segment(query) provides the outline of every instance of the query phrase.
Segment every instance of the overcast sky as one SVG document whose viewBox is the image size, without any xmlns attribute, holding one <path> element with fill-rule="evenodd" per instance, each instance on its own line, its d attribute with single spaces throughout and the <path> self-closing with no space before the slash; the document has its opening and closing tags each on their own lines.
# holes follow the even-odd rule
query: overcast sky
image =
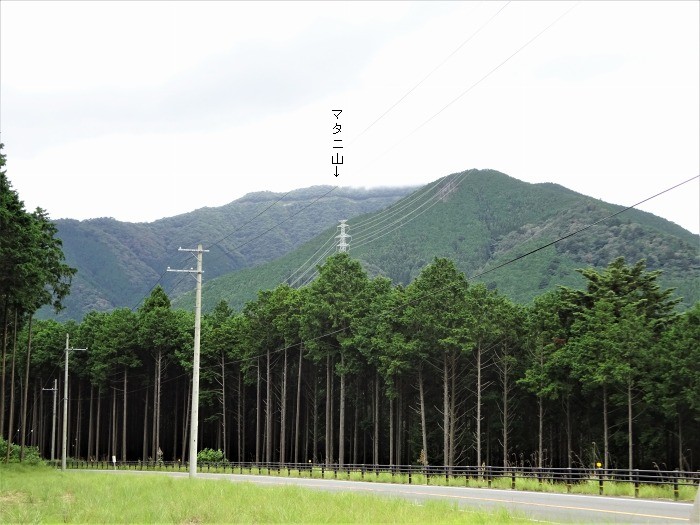
<svg viewBox="0 0 700 525">
<path fill-rule="evenodd" d="M 251 191 L 278 191 L 323 184 L 363 187 L 424 184 L 448 174 L 473 168 L 492 168 L 527 182 L 554 182 L 605 201 L 627 206 L 700 173 L 700 2 L 387 2 L 45 2 L 0 1 L 0 139 L 5 145 L 8 176 L 29 210 L 41 205 L 54 218 L 112 217 L 127 221 L 150 221 L 207 206 L 221 206 Z M 640 207 L 699 233 L 700 186 L 696 180 Z M 336 151 L 344 157 L 336 179 L 331 159 Z M 334 123 L 341 124 L 341 133 L 333 136 Z"/>
</svg>

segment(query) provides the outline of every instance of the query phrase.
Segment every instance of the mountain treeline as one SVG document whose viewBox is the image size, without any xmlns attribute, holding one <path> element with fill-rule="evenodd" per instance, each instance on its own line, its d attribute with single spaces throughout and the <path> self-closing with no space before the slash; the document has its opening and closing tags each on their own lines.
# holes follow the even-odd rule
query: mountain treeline
<svg viewBox="0 0 700 525">
<path fill-rule="evenodd" d="M 408 285 L 395 285 L 384 276 L 370 278 L 359 262 L 344 252 L 329 257 L 319 269 L 319 277 L 299 290 L 285 285 L 261 293 L 236 313 L 223 301 L 202 319 L 199 448 L 221 449 L 228 460 L 380 464 L 588 466 L 599 460 L 608 468 L 696 468 L 700 441 L 700 303 L 680 314 L 671 290 L 658 286 L 659 271 L 647 271 L 644 260 L 632 264 L 619 257 L 602 269 L 583 268 L 584 289 L 563 287 L 538 295 L 529 306 L 520 306 L 498 291 L 468 280 L 451 259 L 435 258 Z M 5 436 L 16 442 L 22 435 L 48 458 L 51 432 L 51 393 L 41 391 L 59 377 L 58 399 L 63 397 L 62 364 L 67 332 L 72 345 L 89 351 L 70 353 L 69 456 L 88 459 L 181 460 L 187 457 L 194 318 L 191 312 L 172 308 L 165 290 L 157 286 L 137 311 L 90 312 L 80 323 L 43 320 L 31 324 L 5 319 L 14 372 L 7 371 L 11 410 L 24 414 L 22 426 L 5 426 Z M 29 392 L 22 402 L 16 394 L 23 388 Z"/>
<path fill-rule="evenodd" d="M 482 281 L 490 288 L 496 288 L 516 302 L 527 305 L 538 295 L 562 285 L 579 288 L 583 282 L 576 268 L 591 267 L 602 269 L 618 255 L 631 262 L 645 259 L 648 270 L 662 270 L 659 281 L 662 286 L 675 289 L 682 299 L 678 310 L 686 310 L 700 299 L 700 237 L 667 220 L 642 211 L 604 202 L 554 184 L 529 184 L 494 170 L 473 169 L 443 177 L 419 189 L 383 210 L 349 219 L 350 253 L 361 262 L 371 276 L 384 275 L 397 284 L 408 285 L 435 256 L 453 259 L 457 268 L 471 278 Z M 283 282 L 306 281 L 313 277 L 316 264 L 324 259 L 315 257 L 335 248 L 327 243 L 337 232 L 333 221 L 332 227 L 302 246 L 272 261 L 216 277 L 208 273 L 203 290 L 203 309 L 210 312 L 222 298 L 239 310 L 262 289 L 271 289 Z M 185 294 L 171 294 L 175 306 L 189 309 L 195 305 L 192 286 Z M 504 264 L 532 250 L 537 250 L 521 264 Z M 204 257 L 205 270 L 216 256 Z"/>
<path fill-rule="evenodd" d="M 46 310 L 41 312 L 43 318 L 52 317 L 62 320 L 71 319 L 79 320 L 91 310 L 106 311 L 125 306 L 136 308 L 157 280 L 174 295 L 189 290 L 189 283 L 178 285 L 179 278 L 171 274 L 162 275 L 167 267 L 178 267 L 183 258 L 177 247 L 191 247 L 202 241 L 211 252 L 206 259 L 207 279 L 259 265 L 292 251 L 330 226 L 336 227 L 339 219 L 347 219 L 383 208 L 410 192 L 409 188 L 362 189 L 316 186 L 283 193 L 263 192 L 251 193 L 224 206 L 201 209 L 148 223 L 128 223 L 109 218 L 97 218 L 86 220 L 60 219 L 55 221 L 68 263 L 79 269 L 73 284 L 73 293 L 65 300 L 65 308 L 56 317 Z"/>
</svg>

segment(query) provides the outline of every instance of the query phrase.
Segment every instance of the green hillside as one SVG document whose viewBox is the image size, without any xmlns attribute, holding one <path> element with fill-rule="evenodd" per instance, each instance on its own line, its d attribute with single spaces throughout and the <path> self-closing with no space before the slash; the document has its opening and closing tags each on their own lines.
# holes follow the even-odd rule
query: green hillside
<svg viewBox="0 0 700 525">
<path fill-rule="evenodd" d="M 90 310 L 110 310 L 116 307 L 135 307 L 162 275 L 161 285 L 173 296 L 191 288 L 191 279 L 182 279 L 182 274 L 164 273 L 167 267 L 184 268 L 193 266 L 191 257 L 178 252 L 178 247 L 193 248 L 200 241 L 210 250 L 206 257 L 206 278 L 211 279 L 229 272 L 255 266 L 275 259 L 295 249 L 338 221 L 384 208 L 414 190 L 409 188 L 359 189 L 318 186 L 291 191 L 288 195 L 270 192 L 251 193 L 222 207 L 206 208 L 149 223 L 126 223 L 108 217 L 80 221 L 67 219 L 55 221 L 68 264 L 78 269 L 70 295 L 65 302 L 66 308 L 58 317 L 79 319 Z M 52 316 L 48 310 L 43 310 L 43 316 Z"/>
<path fill-rule="evenodd" d="M 466 275 L 498 289 L 517 301 L 526 303 L 543 291 L 561 285 L 578 286 L 583 283 L 575 268 L 593 266 L 601 268 L 620 255 L 633 262 L 645 257 L 649 270 L 662 269 L 661 285 L 676 288 L 683 301 L 681 309 L 700 300 L 698 236 L 666 220 L 645 212 L 630 210 L 532 255 L 501 268 L 495 267 L 623 209 L 554 184 L 529 184 L 492 170 L 472 170 L 451 175 L 420 189 L 384 210 L 350 219 L 350 254 L 361 261 L 372 275 L 382 274 L 399 283 L 408 284 L 435 256 L 452 258 Z M 284 281 L 298 268 L 309 269 L 317 258 L 312 256 L 337 230 L 331 227 L 295 251 L 266 264 L 233 272 L 215 279 L 205 279 L 203 298 L 205 310 L 223 299 L 238 308 L 254 297 L 258 290 L 272 288 Z M 192 293 L 177 298 L 176 304 L 187 307 L 193 304 Z M 311 276 L 310 272 L 297 285 Z"/>
</svg>

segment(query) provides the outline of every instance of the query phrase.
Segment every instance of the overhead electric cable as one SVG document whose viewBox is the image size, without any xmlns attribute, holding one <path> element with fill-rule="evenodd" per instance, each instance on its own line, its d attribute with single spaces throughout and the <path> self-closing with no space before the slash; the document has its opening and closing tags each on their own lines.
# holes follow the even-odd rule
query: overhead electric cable
<svg viewBox="0 0 700 525">
<path fill-rule="evenodd" d="M 352 221 L 352 227 L 355 232 L 361 232 L 362 228 L 374 226 L 377 222 L 382 222 L 388 218 L 402 211 L 427 194 L 440 184 L 444 178 L 440 178 L 435 181 L 416 190 L 412 195 L 400 200 L 393 205 L 369 217 L 362 221 L 356 223 Z"/>
<path fill-rule="evenodd" d="M 397 142 L 385 151 L 371 161 L 365 167 L 369 166 L 388 153 L 414 134 L 473 89 L 499 69 L 557 23 L 576 7 L 581 2 L 579 1 L 563 13 L 504 60 L 461 93 L 455 98 Z"/>
<path fill-rule="evenodd" d="M 283 281 L 292 286 L 305 277 L 303 276 L 309 271 L 308 268 L 301 273 L 299 272 L 306 267 L 321 250 L 325 250 L 318 259 L 315 260 L 311 265 L 312 269 L 318 262 L 318 261 L 328 253 L 329 249 L 333 249 L 335 245 L 335 233 L 334 231 L 330 238 L 325 241 L 311 257 L 310 257 L 288 277 Z M 296 276 L 296 279 L 291 278 Z"/>
<path fill-rule="evenodd" d="M 700 177 L 700 174 L 677 184 L 658 193 L 600 219 L 595 222 L 578 229 L 553 241 L 514 258 L 507 261 L 494 267 L 474 275 L 469 278 L 471 280 L 475 279 L 519 260 L 542 250 L 588 229 L 620 214 L 636 207 L 650 200 L 668 192 Z"/>
<path fill-rule="evenodd" d="M 400 98 L 357 136 L 351 141 L 351 145 L 362 136 L 378 122 L 415 90 L 436 71 L 458 52 L 465 45 L 470 41 L 495 18 L 512 2 L 509 0 L 493 15 L 445 58 L 415 85 Z"/>
<path fill-rule="evenodd" d="M 428 200 L 412 211 L 388 225 L 383 227 L 378 230 L 358 239 L 356 239 L 357 243 L 353 245 L 353 248 L 358 248 L 385 236 L 402 227 L 429 210 L 436 205 L 440 201 L 442 197 L 439 192 L 438 192 Z M 455 188 L 459 187 L 468 172 L 464 172 L 461 177 L 454 185 Z M 418 210 L 430 202 L 432 199 L 432 203 L 426 208 L 420 212 L 410 217 L 413 214 Z M 384 231 L 397 224 L 399 225 L 388 231 Z M 452 180 L 448 180 L 445 185 L 452 184 Z M 380 235 L 374 235 L 382 232 Z"/>
</svg>

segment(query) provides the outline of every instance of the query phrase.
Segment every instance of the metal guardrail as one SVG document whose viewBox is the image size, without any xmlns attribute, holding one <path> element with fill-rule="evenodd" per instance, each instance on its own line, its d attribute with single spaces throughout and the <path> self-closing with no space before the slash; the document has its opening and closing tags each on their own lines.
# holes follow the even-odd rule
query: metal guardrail
<svg viewBox="0 0 700 525">
<path fill-rule="evenodd" d="M 284 475 L 291 476 L 293 472 L 300 477 L 342 478 L 349 479 L 352 474 L 359 474 L 361 479 L 372 481 L 381 476 L 385 482 L 440 484 L 462 479 L 466 485 L 471 480 L 481 480 L 491 487 L 493 481 L 499 479 L 509 479 L 511 489 L 516 489 L 516 480 L 521 479 L 537 480 L 539 484 L 550 483 L 565 484 L 569 493 L 573 485 L 592 481 L 598 483 L 598 494 L 603 495 L 606 482 L 633 483 L 635 497 L 639 497 L 639 490 L 641 485 L 673 485 L 674 499 L 678 499 L 679 486 L 700 486 L 700 472 L 674 470 L 670 471 L 633 469 L 573 468 L 557 468 L 483 466 L 444 466 L 349 464 L 342 465 L 321 463 L 237 462 L 217 462 L 198 462 L 199 472 L 214 472 L 268 475 Z M 156 461 L 145 462 L 139 461 L 116 462 L 102 461 L 90 461 L 69 459 L 66 466 L 71 469 L 188 471 L 188 462 Z M 48 463 L 60 468 L 60 460 Z"/>
</svg>

